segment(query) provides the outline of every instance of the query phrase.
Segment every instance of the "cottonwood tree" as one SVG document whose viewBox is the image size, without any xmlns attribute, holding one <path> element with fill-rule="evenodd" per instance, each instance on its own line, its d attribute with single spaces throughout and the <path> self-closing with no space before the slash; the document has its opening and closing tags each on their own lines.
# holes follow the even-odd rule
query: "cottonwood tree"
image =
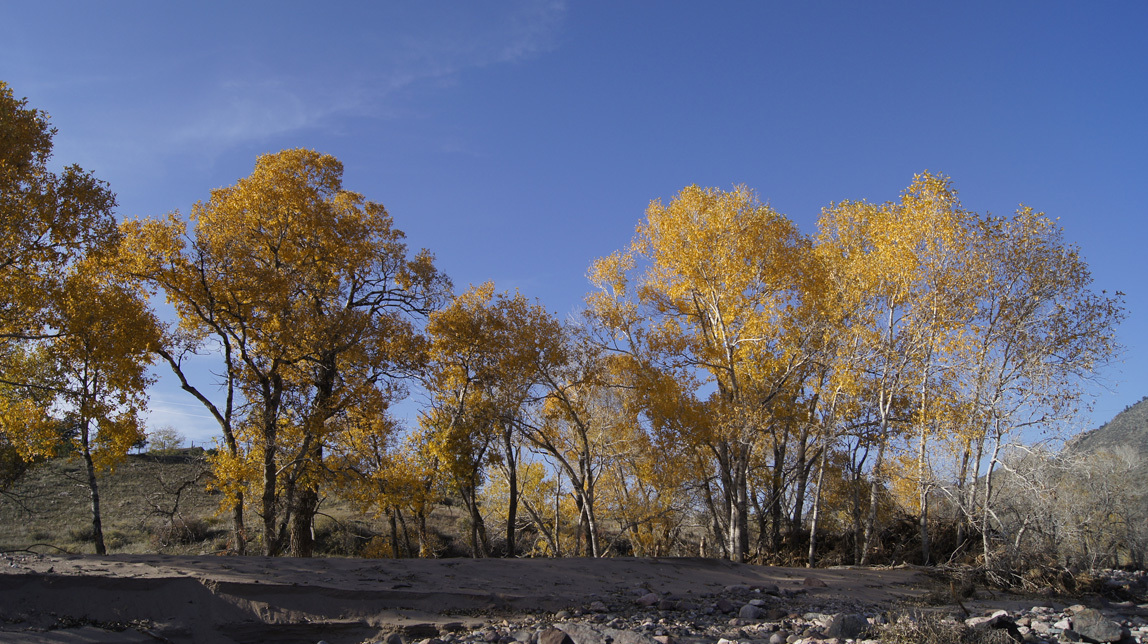
<svg viewBox="0 0 1148 644">
<path fill-rule="evenodd" d="M 589 303 L 611 349 L 673 373 L 684 382 L 695 380 L 700 386 L 684 390 L 687 396 L 704 397 L 710 422 L 696 434 L 714 464 L 721 498 L 714 517 L 721 530 L 726 554 L 735 562 L 746 559 L 749 541 L 748 475 L 753 456 L 770 421 L 770 407 L 808 357 L 806 333 L 789 324 L 798 318 L 793 312 L 805 304 L 809 243 L 789 220 L 758 200 L 752 191 L 742 186 L 728 192 L 689 186 L 664 205 L 659 201 L 652 202 L 628 249 L 597 261 L 591 269 L 591 280 L 599 289 Z M 711 385 L 715 390 L 708 397 L 700 392 Z"/>
<path fill-rule="evenodd" d="M 968 326 L 962 383 L 967 427 L 960 437 L 961 460 L 959 506 L 982 532 L 986 558 L 991 557 L 993 474 L 1002 449 L 1023 429 L 1036 426 L 1051 428 L 1076 416 L 1087 383 L 1119 350 L 1114 330 L 1124 315 L 1121 294 L 1094 293 L 1090 271 L 1077 249 L 1065 243 L 1062 230 L 1050 218 L 1029 208 L 1022 208 L 1011 218 L 986 218 L 980 225 L 977 253 L 982 262 L 982 279 L 974 291 L 978 295 L 976 317 Z"/>
<path fill-rule="evenodd" d="M 95 552 L 106 555 L 97 473 L 111 468 L 145 437 L 139 417 L 146 406 L 146 390 L 152 381 L 147 374 L 152 348 L 159 342 L 159 325 L 141 293 L 106 279 L 108 272 L 89 261 L 77 266 L 65 280 L 68 302 L 59 307 L 51 322 L 59 335 L 43 344 L 36 358 L 48 365 L 52 373 L 48 380 L 35 386 L 49 388 L 54 395 L 55 406 L 64 410 L 64 419 L 75 428 L 75 446 L 83 461 L 90 502 Z"/>
<path fill-rule="evenodd" d="M 519 422 L 519 430 L 529 445 L 544 454 L 568 481 L 577 519 L 576 552 L 598 557 L 605 555 L 598 512 L 598 484 L 610 459 L 619 452 L 616 445 L 623 433 L 619 426 L 627 422 L 621 408 L 623 402 L 615 383 L 610 377 L 609 357 L 569 325 L 562 329 L 559 340 L 563 345 L 564 360 L 544 364 L 540 370 L 540 381 L 544 394 L 541 406 Z"/>
<path fill-rule="evenodd" d="M 846 344 L 859 351 L 852 361 L 866 376 L 871 408 L 876 412 L 876 455 L 870 478 L 869 509 L 861 551 L 861 563 L 867 563 L 876 531 L 877 508 L 888 452 L 897 439 L 915 433 L 918 441 L 917 462 L 923 556 L 928 557 L 927 507 L 930 484 L 927 475 L 928 438 L 938 425 L 933 417 L 937 382 L 946 374 L 946 355 L 970 315 L 963 289 L 971 285 L 966 278 L 971 216 L 961 208 L 947 177 L 925 173 L 916 177 L 899 201 L 881 205 L 847 201 L 827 207 L 819 222 L 818 251 L 829 265 L 835 305 L 852 310 L 848 332 L 856 336 Z"/>
<path fill-rule="evenodd" d="M 507 486 L 506 528 L 507 556 L 514 554 L 519 496 L 517 469 L 521 459 L 520 428 L 528 406 L 536 405 L 541 398 L 544 376 L 567 359 L 561 325 L 544 308 L 519 294 L 495 293 L 493 284 L 488 283 L 468 289 L 443 310 L 433 313 L 426 328 L 430 341 L 426 386 L 433 394 L 432 404 L 421 420 L 434 453 L 451 475 L 469 513 L 471 554 L 481 556 L 486 552 L 484 519 L 479 509 L 479 493 L 490 465 L 500 469 Z"/>
<path fill-rule="evenodd" d="M 120 243 L 113 214 L 116 199 L 105 184 L 73 164 L 56 173 L 48 169 L 55 129 L 50 127 L 47 115 L 16 99 L 8 85 L 0 81 L 0 349 L 3 398 L 0 402 L 0 431 L 24 461 L 54 455 L 62 444 L 73 440 L 83 460 L 90 497 L 96 553 L 105 555 L 97 472 L 111 466 L 142 438 L 137 417 L 145 403 L 147 353 L 156 340 L 156 323 L 140 293 L 107 274 L 105 259 Z"/>
<path fill-rule="evenodd" d="M 160 353 L 184 386 L 218 420 L 227 450 L 216 473 L 225 486 L 244 481 L 245 439 L 260 459 L 259 512 L 263 522 L 263 554 L 281 554 L 289 545 L 294 555 L 309 555 L 312 547 L 310 524 L 317 508 L 324 448 L 340 414 L 362 401 L 403 395 L 395 379 L 412 374 L 422 359 L 416 321 L 437 306 L 449 286 L 426 250 L 409 256 L 402 235 L 383 206 L 342 188 L 342 165 L 333 157 L 306 150 L 289 150 L 259 157 L 253 174 L 230 187 L 213 190 L 209 201 L 195 204 L 190 217 L 192 232 L 177 214 L 161 220 L 126 222 L 124 228 L 130 242 L 123 269 L 163 291 L 179 315 L 180 324 Z M 215 401 L 188 378 L 182 362 L 189 352 L 213 350 L 222 362 L 220 392 Z M 235 489 L 232 510 L 238 544 L 244 541 L 242 515 L 243 491 Z"/>
</svg>

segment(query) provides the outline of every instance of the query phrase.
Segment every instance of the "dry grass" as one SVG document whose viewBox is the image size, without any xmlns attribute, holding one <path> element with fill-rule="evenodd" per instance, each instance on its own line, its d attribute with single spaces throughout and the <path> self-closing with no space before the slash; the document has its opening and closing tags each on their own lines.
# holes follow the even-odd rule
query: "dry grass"
<svg viewBox="0 0 1148 644">
<path fill-rule="evenodd" d="M 104 537 L 110 552 L 136 553 L 157 551 L 153 536 L 175 524 L 202 522 L 208 531 L 223 527 L 216 515 L 219 499 L 205 491 L 206 467 L 201 454 L 185 452 L 168 456 L 131 455 L 113 471 L 99 477 Z M 31 549 L 44 552 L 63 551 L 79 553 L 93 552 L 90 497 L 79 458 L 64 458 L 42 463 L 29 470 L 0 498 L 0 550 Z"/>
<path fill-rule="evenodd" d="M 99 476 L 105 543 L 110 553 L 206 554 L 225 551 L 229 538 L 229 516 L 220 512 L 221 495 L 206 491 L 211 475 L 201 450 L 170 450 L 164 453 L 132 454 L 112 472 Z M 62 458 L 38 464 L 23 474 L 12 486 L 0 494 L 0 551 L 31 550 L 41 552 L 94 553 L 89 494 L 80 459 Z M 316 554 L 330 556 L 365 556 L 389 551 L 389 527 L 384 519 L 363 515 L 336 494 L 323 499 L 315 525 Z M 448 536 L 462 513 L 447 506 L 436 508 L 427 523 L 433 542 L 438 543 L 437 554 L 459 554 L 461 545 Z M 408 530 L 416 526 L 408 519 Z"/>
<path fill-rule="evenodd" d="M 947 619 L 936 613 L 928 612 L 917 612 L 898 616 L 879 630 L 879 640 L 886 644 L 1016 644 L 1006 630 L 980 629 L 971 629 L 963 623 Z"/>
</svg>

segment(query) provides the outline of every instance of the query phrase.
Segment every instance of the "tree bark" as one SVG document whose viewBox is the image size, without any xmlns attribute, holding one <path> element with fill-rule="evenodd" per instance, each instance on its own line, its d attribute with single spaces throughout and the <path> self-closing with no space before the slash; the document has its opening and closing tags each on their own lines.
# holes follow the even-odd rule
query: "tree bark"
<svg viewBox="0 0 1148 644">
<path fill-rule="evenodd" d="M 867 518 L 865 523 L 864 538 L 861 550 L 861 556 L 860 565 L 868 565 L 870 558 L 870 552 L 875 534 L 877 521 L 877 516 L 880 497 L 880 483 L 879 474 L 882 466 L 886 442 L 884 422 L 882 426 L 882 434 L 879 440 L 878 451 L 873 471 L 871 475 L 869 507 Z"/>
<path fill-rule="evenodd" d="M 102 522 L 99 491 L 97 481 L 94 463 L 91 455 L 89 434 L 90 430 L 90 421 L 84 420 L 81 429 L 82 452 L 90 498 L 94 546 L 96 555 L 107 555 L 102 528 Z"/>
<path fill-rule="evenodd" d="M 511 428 L 504 428 L 504 452 L 506 461 L 507 479 L 509 490 L 509 495 L 507 513 L 506 538 L 506 557 L 511 558 L 516 557 L 516 528 L 518 504 L 517 468 L 516 455 L 513 446 Z"/>
</svg>

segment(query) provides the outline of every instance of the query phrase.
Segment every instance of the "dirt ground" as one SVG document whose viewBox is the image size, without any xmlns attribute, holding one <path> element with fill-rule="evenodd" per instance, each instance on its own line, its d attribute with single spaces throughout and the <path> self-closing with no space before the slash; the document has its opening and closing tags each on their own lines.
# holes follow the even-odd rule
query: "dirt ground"
<svg viewBox="0 0 1148 644">
<path fill-rule="evenodd" d="M 360 642 L 388 632 L 402 632 L 415 642 L 445 627 L 472 628 L 489 619 L 578 609 L 598 600 L 624 611 L 643 591 L 705 602 L 731 586 L 775 587 L 795 613 L 814 605 L 893 606 L 919 601 L 937 586 L 923 571 L 911 568 L 862 569 L 858 568 L 815 569 L 764 567 L 700 558 L 668 559 L 617 558 L 388 560 L 136 555 L 90 556 L 52 556 L 9 553 L 0 560 L 0 642 L 37 643 L 185 642 L 231 644 L 238 642 Z"/>
</svg>

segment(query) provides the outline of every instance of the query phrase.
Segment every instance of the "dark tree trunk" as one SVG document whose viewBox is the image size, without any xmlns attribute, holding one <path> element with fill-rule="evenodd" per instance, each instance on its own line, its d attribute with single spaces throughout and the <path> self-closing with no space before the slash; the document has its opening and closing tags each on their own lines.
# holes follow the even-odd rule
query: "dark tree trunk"
<svg viewBox="0 0 1148 644">
<path fill-rule="evenodd" d="M 516 455 L 514 451 L 511 432 L 508 427 L 504 432 L 504 450 L 506 461 L 509 492 L 509 499 L 507 513 L 506 538 L 506 556 L 512 558 L 516 556 L 516 528 L 518 504 L 517 470 Z"/>
<path fill-rule="evenodd" d="M 89 438 L 89 426 L 88 421 L 84 421 L 84 425 L 81 429 L 82 453 L 85 465 L 86 477 L 90 495 L 93 536 L 96 555 L 107 555 L 102 529 L 102 522 L 99 492 L 94 464 L 91 454 Z"/>
</svg>

